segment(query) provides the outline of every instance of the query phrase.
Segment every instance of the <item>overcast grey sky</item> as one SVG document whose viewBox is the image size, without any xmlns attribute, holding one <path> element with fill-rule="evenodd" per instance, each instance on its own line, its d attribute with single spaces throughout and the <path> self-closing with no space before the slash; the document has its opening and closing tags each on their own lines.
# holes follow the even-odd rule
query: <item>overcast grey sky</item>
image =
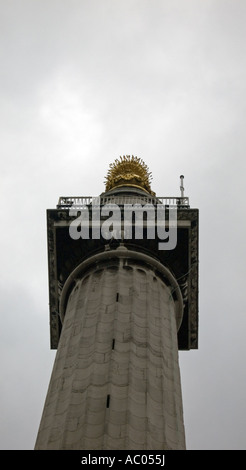
<svg viewBox="0 0 246 470">
<path fill-rule="evenodd" d="M 0 57 L 1 233 L 1 270 L 0 279 L 1 301 L 0 357 L 1 371 L 0 404 L 0 449 L 33 449 L 44 403 L 55 355 L 49 348 L 49 321 L 46 228 L 46 209 L 55 207 L 60 196 L 99 195 L 104 189 L 104 180 L 110 163 L 121 155 L 136 155 L 144 160 L 153 174 L 152 189 L 160 196 L 179 195 L 179 175 L 184 174 L 185 195 L 190 197 L 190 205 L 200 209 L 200 264 L 199 351 L 180 352 L 180 361 L 187 449 L 246 449 L 246 385 L 245 362 L 246 357 L 245 260 L 245 161 L 246 139 L 245 125 L 246 99 L 246 0 L 0 0 Z"/>
</svg>

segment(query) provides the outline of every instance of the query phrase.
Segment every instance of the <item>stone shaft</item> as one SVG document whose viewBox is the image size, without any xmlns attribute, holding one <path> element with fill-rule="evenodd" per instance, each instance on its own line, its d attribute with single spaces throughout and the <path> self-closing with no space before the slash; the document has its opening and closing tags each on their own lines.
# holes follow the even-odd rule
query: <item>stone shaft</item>
<svg viewBox="0 0 246 470">
<path fill-rule="evenodd" d="M 142 260 L 122 254 L 109 260 L 105 254 L 99 263 L 91 261 L 71 276 L 63 299 L 64 315 L 62 331 L 36 443 L 36 449 L 63 449 L 112 450 L 116 449 L 139 450 L 185 449 L 185 444 L 180 376 L 178 358 L 177 331 L 181 306 L 177 302 L 178 286 L 162 273 L 143 255 Z"/>
</svg>

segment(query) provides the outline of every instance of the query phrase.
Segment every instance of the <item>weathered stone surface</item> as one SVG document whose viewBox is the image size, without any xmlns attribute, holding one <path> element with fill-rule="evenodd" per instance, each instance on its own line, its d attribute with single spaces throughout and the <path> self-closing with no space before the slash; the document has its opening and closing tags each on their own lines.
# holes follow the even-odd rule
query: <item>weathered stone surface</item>
<svg viewBox="0 0 246 470">
<path fill-rule="evenodd" d="M 164 284 L 163 280 L 152 272 L 150 267 L 136 265 L 124 270 L 125 263 L 121 261 L 111 270 L 107 268 L 107 262 L 99 272 L 94 268 L 79 276 L 69 296 L 59 345 L 36 444 L 36 449 L 167 449 L 185 449 L 185 444 L 178 352 L 175 303 L 171 293 L 171 287 Z"/>
</svg>

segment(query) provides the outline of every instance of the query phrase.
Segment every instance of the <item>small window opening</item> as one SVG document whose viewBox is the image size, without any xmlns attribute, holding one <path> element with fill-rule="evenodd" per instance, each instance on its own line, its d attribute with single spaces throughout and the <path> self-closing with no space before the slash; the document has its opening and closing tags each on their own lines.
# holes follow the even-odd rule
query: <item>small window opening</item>
<svg viewBox="0 0 246 470">
<path fill-rule="evenodd" d="M 108 393 L 107 398 L 106 407 L 109 408 L 110 400 L 110 396 Z"/>
</svg>

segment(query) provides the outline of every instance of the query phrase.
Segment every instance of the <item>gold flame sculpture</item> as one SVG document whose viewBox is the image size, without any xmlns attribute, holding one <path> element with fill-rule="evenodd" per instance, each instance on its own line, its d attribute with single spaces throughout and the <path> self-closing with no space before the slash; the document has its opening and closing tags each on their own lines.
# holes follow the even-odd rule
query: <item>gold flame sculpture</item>
<svg viewBox="0 0 246 470">
<path fill-rule="evenodd" d="M 152 173 L 150 172 L 148 167 L 143 160 L 137 157 L 128 155 L 124 156 L 116 159 L 115 162 L 110 164 L 108 172 L 105 181 L 106 187 L 106 191 L 110 191 L 112 189 L 116 187 L 129 186 L 135 187 L 143 190 L 152 195 L 156 194 L 151 190 L 150 183 L 152 179 Z"/>
</svg>

